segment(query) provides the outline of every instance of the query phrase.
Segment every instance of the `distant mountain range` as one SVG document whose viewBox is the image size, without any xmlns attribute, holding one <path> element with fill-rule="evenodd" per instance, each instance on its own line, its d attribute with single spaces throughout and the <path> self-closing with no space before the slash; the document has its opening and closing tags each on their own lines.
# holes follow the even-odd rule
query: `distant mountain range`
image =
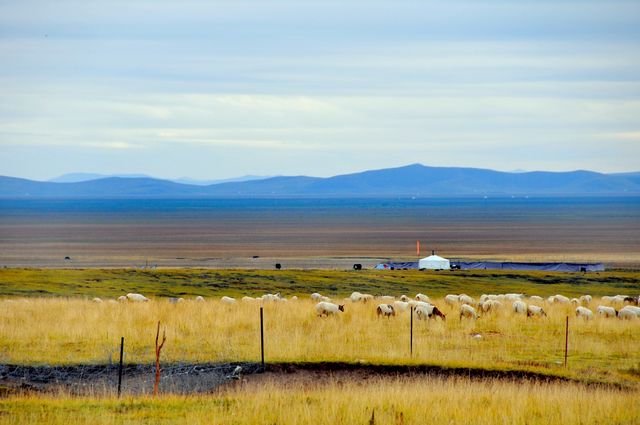
<svg viewBox="0 0 640 425">
<path fill-rule="evenodd" d="M 157 179 L 144 176 L 122 177 L 108 177 L 71 182 L 40 182 L 11 177 L 0 177 L 0 198 L 142 198 L 227 197 L 386 197 L 409 196 L 421 197 L 438 196 L 455 196 L 562 195 L 640 194 L 640 172 L 632 173 L 606 174 L 589 171 L 555 172 L 502 172 L 484 169 L 449 167 L 431 167 L 417 164 L 402 167 L 368 171 L 325 178 L 302 176 L 277 177 L 250 179 L 242 181 L 196 184 Z"/>
<path fill-rule="evenodd" d="M 128 178 L 143 178 L 154 179 L 156 178 L 143 174 L 125 174 L 109 175 L 90 173 L 68 173 L 50 180 L 48 180 L 49 182 L 62 183 L 76 183 L 113 177 Z M 274 176 L 264 176 L 247 175 L 239 177 L 226 179 L 210 180 L 199 180 L 186 177 L 182 177 L 177 179 L 171 179 L 167 181 L 178 183 L 202 186 L 231 182 L 239 182 L 264 179 L 269 178 Z"/>
</svg>

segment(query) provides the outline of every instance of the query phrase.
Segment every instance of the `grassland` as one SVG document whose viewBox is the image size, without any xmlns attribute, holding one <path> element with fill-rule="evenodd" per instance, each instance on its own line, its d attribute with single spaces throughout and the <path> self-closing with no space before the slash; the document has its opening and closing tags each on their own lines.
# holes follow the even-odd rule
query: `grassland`
<svg viewBox="0 0 640 425">
<path fill-rule="evenodd" d="M 136 292 L 159 297 L 260 295 L 270 292 L 280 292 L 284 295 L 307 295 L 315 291 L 334 297 L 345 297 L 353 291 L 367 292 L 375 295 L 388 294 L 413 294 L 421 292 L 437 297 L 452 293 L 466 293 L 470 294 L 520 292 L 528 294 L 546 296 L 559 293 L 572 296 L 588 293 L 593 296 L 640 292 L 640 271 L 613 271 L 583 274 L 540 272 L 478 271 L 424 272 L 412 270 L 402 271 L 383 271 L 369 270 L 357 271 L 319 270 L 264 270 L 160 269 L 152 270 L 130 269 L 21 269 L 5 268 L 0 270 L 0 296 L 46 297 L 55 296 L 117 297 L 128 292 Z"/>
<path fill-rule="evenodd" d="M 416 424 L 433 423 L 490 425 L 507 423 L 527 425 L 560 424 L 637 424 L 640 411 L 637 401 L 639 392 L 587 387 L 573 384 L 545 384 L 524 382 L 476 381 L 467 379 L 409 378 L 373 378 L 362 381 L 339 379 L 330 379 L 318 384 L 287 377 L 285 382 L 281 380 L 263 380 L 241 384 L 208 396 L 115 399 L 111 398 L 32 397 L 13 397 L 0 400 L 0 423 L 17 425 L 33 423 L 64 424 L 178 423 L 201 424 L 253 424 L 257 423 L 316 424 Z"/>
<path fill-rule="evenodd" d="M 375 304 L 347 303 L 345 313 L 337 317 L 317 318 L 312 300 L 306 300 L 264 304 L 266 359 L 271 362 L 312 362 L 333 361 L 376 364 L 428 364 L 446 367 L 529 371 L 593 382 L 612 382 L 635 387 L 640 381 L 640 341 L 637 337 L 640 322 L 598 318 L 588 322 L 573 317 L 573 306 L 546 306 L 549 318 L 537 319 L 515 316 L 508 310 L 485 316 L 478 320 L 459 320 L 456 307 L 449 307 L 441 299 L 433 298 L 450 319 L 446 321 L 414 322 L 414 356 L 409 353 L 410 318 L 408 311 L 390 319 L 376 318 Z M 94 303 L 88 300 L 59 298 L 33 298 L 29 299 L 10 299 L 0 302 L 0 362 L 20 364 L 102 364 L 116 361 L 121 335 L 126 339 L 126 361 L 130 363 L 152 363 L 154 354 L 153 345 L 157 320 L 166 328 L 168 341 L 163 352 L 165 362 L 217 362 L 256 361 L 260 358 L 259 305 L 255 303 L 222 304 L 219 300 L 173 304 L 159 298 L 147 303 Z M 569 368 L 563 368 L 565 318 L 570 315 Z"/>
</svg>

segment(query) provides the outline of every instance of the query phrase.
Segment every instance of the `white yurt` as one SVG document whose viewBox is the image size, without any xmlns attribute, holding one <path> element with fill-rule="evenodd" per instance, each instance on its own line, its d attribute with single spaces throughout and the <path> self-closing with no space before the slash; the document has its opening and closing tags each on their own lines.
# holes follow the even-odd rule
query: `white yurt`
<svg viewBox="0 0 640 425">
<path fill-rule="evenodd" d="M 419 260 L 419 269 L 421 270 L 425 269 L 430 270 L 450 270 L 450 260 L 437 255 L 433 254 Z"/>
</svg>

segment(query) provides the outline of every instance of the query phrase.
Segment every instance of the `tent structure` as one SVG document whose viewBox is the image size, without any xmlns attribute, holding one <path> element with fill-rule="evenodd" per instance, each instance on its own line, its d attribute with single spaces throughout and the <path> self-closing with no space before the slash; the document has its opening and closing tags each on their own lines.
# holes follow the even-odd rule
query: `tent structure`
<svg viewBox="0 0 640 425">
<path fill-rule="evenodd" d="M 428 270 L 444 270 L 442 269 L 450 270 L 450 262 L 449 260 L 434 254 L 427 257 L 419 260 L 418 264 L 418 268 L 421 270 L 427 269 Z"/>
</svg>

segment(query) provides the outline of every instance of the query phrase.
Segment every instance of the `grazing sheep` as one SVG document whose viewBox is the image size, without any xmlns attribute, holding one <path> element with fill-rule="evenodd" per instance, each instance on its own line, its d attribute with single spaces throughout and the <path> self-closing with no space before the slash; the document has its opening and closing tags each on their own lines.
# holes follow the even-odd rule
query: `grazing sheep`
<svg viewBox="0 0 640 425">
<path fill-rule="evenodd" d="M 571 304 L 575 305 L 579 305 L 580 304 L 580 300 L 577 298 L 573 298 L 570 300 Z"/>
<path fill-rule="evenodd" d="M 321 296 L 319 300 L 319 301 L 326 302 L 332 302 L 331 298 L 330 298 L 326 296 Z"/>
<path fill-rule="evenodd" d="M 401 299 L 399 300 L 403 302 L 407 302 L 411 299 L 409 297 L 405 295 L 401 295 L 399 299 Z"/>
<path fill-rule="evenodd" d="M 101 298 L 97 297 L 96 297 L 91 300 L 95 303 L 101 303 L 103 302 Z"/>
<path fill-rule="evenodd" d="M 421 293 L 419 293 L 415 296 L 415 300 L 429 303 L 430 302 L 430 298 L 428 296 Z"/>
<path fill-rule="evenodd" d="M 626 319 L 629 320 L 633 319 L 640 318 L 640 307 L 627 305 L 618 312 L 618 317 L 622 319 Z"/>
<path fill-rule="evenodd" d="M 354 302 L 366 302 L 374 298 L 373 297 L 373 296 L 369 294 L 363 294 L 356 291 L 351 294 L 350 299 Z"/>
<path fill-rule="evenodd" d="M 555 302 L 555 296 L 550 296 L 546 299 L 547 303 L 552 304 Z"/>
<path fill-rule="evenodd" d="M 452 306 L 458 303 L 459 299 L 459 296 L 457 295 L 447 294 L 444 299 L 445 303 Z"/>
<path fill-rule="evenodd" d="M 409 309 L 410 304 L 407 302 L 399 301 L 395 301 L 393 304 L 395 310 L 398 311 L 405 311 Z"/>
<path fill-rule="evenodd" d="M 509 301 L 514 301 L 521 300 L 524 296 L 523 294 L 509 293 L 510 294 L 505 294 L 505 299 Z"/>
<path fill-rule="evenodd" d="M 439 316 L 442 320 L 446 320 L 446 316 L 435 306 L 430 304 L 422 304 L 417 306 L 416 306 L 415 310 L 417 319 L 420 320 L 434 319 Z"/>
<path fill-rule="evenodd" d="M 298 299 L 298 297 L 294 295 L 295 296 L 293 296 L 289 299 L 292 301 L 297 301 Z"/>
<path fill-rule="evenodd" d="M 326 302 L 319 302 L 315 307 L 318 316 L 327 316 L 331 315 L 336 314 L 340 311 L 344 312 L 344 305 L 337 305 L 332 303 Z"/>
<path fill-rule="evenodd" d="M 620 304 L 620 305 L 624 304 L 625 300 L 626 299 L 630 297 L 627 295 L 616 295 L 612 297 L 611 298 L 611 303 L 614 304 Z"/>
<path fill-rule="evenodd" d="M 519 300 L 512 303 L 512 308 L 514 313 L 519 314 L 523 314 L 527 313 L 528 309 L 527 308 L 527 304 L 524 302 Z"/>
<path fill-rule="evenodd" d="M 538 306 L 533 305 L 529 305 L 527 308 L 527 317 L 531 317 L 535 316 L 540 317 L 546 317 L 547 315 L 543 308 Z"/>
<path fill-rule="evenodd" d="M 312 293 L 311 295 L 311 299 L 314 301 L 320 301 L 320 300 L 322 297 L 322 295 L 318 293 Z"/>
<path fill-rule="evenodd" d="M 568 304 L 571 302 L 569 298 L 558 294 L 554 296 L 554 301 L 558 303 L 567 304 Z"/>
<path fill-rule="evenodd" d="M 593 312 L 589 309 L 585 307 L 581 306 L 580 306 L 576 308 L 575 313 L 576 317 L 580 317 L 586 320 L 590 320 L 594 318 Z"/>
<path fill-rule="evenodd" d="M 388 317 L 395 316 L 395 311 L 393 306 L 389 304 L 379 304 L 376 309 L 377 315 L 378 317 L 382 315 L 385 317 Z"/>
<path fill-rule="evenodd" d="M 544 299 L 542 297 L 534 295 L 534 296 L 529 297 L 529 300 L 533 302 L 544 302 Z"/>
<path fill-rule="evenodd" d="M 241 299 L 242 302 L 255 302 L 256 300 L 256 298 L 248 296 L 243 296 Z"/>
<path fill-rule="evenodd" d="M 618 313 L 616 309 L 612 307 L 607 306 L 599 305 L 596 310 L 599 315 L 604 317 L 606 318 L 617 317 Z"/>
<path fill-rule="evenodd" d="M 592 296 L 590 295 L 584 295 L 579 297 L 581 304 L 587 305 L 591 303 L 592 301 Z"/>
<path fill-rule="evenodd" d="M 204 301 L 204 297 L 200 296 L 196 296 L 195 299 L 196 302 L 202 302 Z"/>
<path fill-rule="evenodd" d="M 169 302 L 175 304 L 179 303 L 184 302 L 184 299 L 182 298 L 175 298 L 173 297 L 168 299 Z"/>
<path fill-rule="evenodd" d="M 632 305 L 637 306 L 640 304 L 640 296 L 638 297 L 625 297 L 623 301 L 625 304 L 628 303 Z"/>
<path fill-rule="evenodd" d="M 475 302 L 475 300 L 471 297 L 465 294 L 460 294 L 458 298 L 458 300 L 460 303 L 469 304 L 474 304 Z"/>
<path fill-rule="evenodd" d="M 279 293 L 275 293 L 277 294 L 266 294 L 261 297 L 262 300 L 265 301 L 278 301 L 281 297 Z"/>
<path fill-rule="evenodd" d="M 128 301 L 128 298 L 125 296 L 119 296 L 117 300 L 119 302 L 124 302 Z"/>
<path fill-rule="evenodd" d="M 148 302 L 149 300 L 148 298 L 140 294 L 136 293 L 128 293 L 126 296 L 126 297 L 129 301 L 140 302 Z"/>
<path fill-rule="evenodd" d="M 391 302 L 395 301 L 395 297 L 391 296 L 389 296 L 383 295 L 385 296 L 381 296 L 377 297 L 378 300 L 383 301 Z"/>
<path fill-rule="evenodd" d="M 221 302 L 225 304 L 231 305 L 236 303 L 236 299 L 227 296 L 223 296 L 222 298 L 221 296 Z"/>
<path fill-rule="evenodd" d="M 475 309 L 471 306 L 467 304 L 462 304 L 460 307 L 460 319 L 464 318 L 463 317 L 467 318 L 478 319 L 478 315 Z"/>
<path fill-rule="evenodd" d="M 491 300 L 487 299 L 479 304 L 480 310 L 484 313 L 493 312 L 491 311 L 496 311 L 502 308 L 503 305 L 500 301 L 496 300 Z"/>
</svg>

